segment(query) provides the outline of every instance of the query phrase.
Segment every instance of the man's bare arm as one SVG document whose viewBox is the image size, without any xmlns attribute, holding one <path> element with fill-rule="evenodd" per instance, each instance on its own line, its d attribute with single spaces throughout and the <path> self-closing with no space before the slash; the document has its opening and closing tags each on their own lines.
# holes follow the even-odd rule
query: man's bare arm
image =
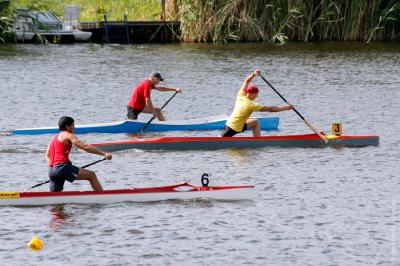
<svg viewBox="0 0 400 266">
<path fill-rule="evenodd" d="M 48 163 L 49 165 L 50 163 L 50 143 L 47 148 L 47 150 L 45 156 L 46 160 Z"/>
<path fill-rule="evenodd" d="M 289 105 L 285 106 L 263 106 L 260 110 L 260 111 L 277 112 L 289 110 L 293 109 L 293 105 Z"/>
<path fill-rule="evenodd" d="M 260 70 L 256 69 L 255 71 L 246 78 L 241 88 L 241 90 L 244 90 L 248 85 L 249 87 L 249 85 L 253 78 L 261 73 Z"/>
<path fill-rule="evenodd" d="M 183 91 L 179 88 L 175 88 L 163 87 L 154 87 L 154 90 L 163 91 L 172 91 L 181 92 Z"/>
<path fill-rule="evenodd" d="M 76 135 L 72 134 L 71 134 L 69 138 L 70 142 L 79 148 L 86 151 L 87 152 L 104 156 L 104 157 L 109 160 L 113 157 L 112 156 L 110 153 L 104 152 L 91 145 L 84 142 L 79 139 Z"/>
</svg>

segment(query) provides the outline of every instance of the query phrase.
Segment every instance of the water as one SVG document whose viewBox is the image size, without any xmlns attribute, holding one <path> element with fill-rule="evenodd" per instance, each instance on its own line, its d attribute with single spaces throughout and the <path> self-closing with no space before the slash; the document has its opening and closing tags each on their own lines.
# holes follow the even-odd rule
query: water
<svg viewBox="0 0 400 266">
<path fill-rule="evenodd" d="M 165 85 L 181 87 L 184 92 L 173 99 L 165 109 L 166 119 L 187 119 L 229 114 L 232 110 L 236 93 L 246 76 L 258 66 L 266 77 L 315 127 L 329 132 L 331 122 L 342 122 L 345 134 L 378 134 L 381 138 L 379 147 L 331 149 L 271 148 L 235 150 L 168 152 L 148 152 L 132 151 L 115 153 L 113 160 L 89 167 L 97 172 L 105 188 L 116 188 L 165 185 L 183 181 L 199 184 L 202 173 L 211 173 L 211 184 L 255 184 L 256 200 L 237 202 L 199 201 L 176 201 L 140 204 L 130 203 L 103 205 L 76 205 L 33 207 L 29 208 L 1 207 L 0 258 L 2 264 L 25 265 L 243 265 L 400 265 L 399 169 L 398 164 L 400 142 L 397 133 L 399 127 L 400 47 L 398 43 L 373 44 L 353 43 L 325 43 L 278 46 L 254 44 L 211 45 L 207 44 L 137 45 L 130 46 L 85 44 L 73 45 L 22 45 L 0 46 L 1 130 L 25 127 L 55 126 L 61 114 L 73 116 L 78 124 L 119 121 L 125 118 L 126 104 L 135 85 L 156 69 L 166 78 Z M 51 135 L 36 136 L 0 136 L 0 191 L 19 191 L 46 180 L 47 169 L 44 154 Z M 265 135 L 311 133 L 309 129 L 293 111 L 265 115 L 280 115 L 280 132 L 264 132 Z M 262 89 L 257 102 L 267 105 L 280 105 L 283 101 L 257 77 L 254 82 Z M 126 134 L 110 135 L 90 134 L 81 136 L 82 140 L 89 142 L 126 139 Z M 77 166 L 97 160 L 98 156 L 74 150 L 70 157 Z M 44 250 L 32 252 L 25 246 L 35 234 L 45 242 Z M 153 102 L 160 106 L 170 97 L 171 93 L 152 92 Z M 217 131 L 205 132 L 173 132 L 148 135 L 218 135 Z M 90 188 L 86 182 L 66 183 L 66 189 L 85 190 Z M 147 122 L 149 116 L 141 116 Z"/>
</svg>

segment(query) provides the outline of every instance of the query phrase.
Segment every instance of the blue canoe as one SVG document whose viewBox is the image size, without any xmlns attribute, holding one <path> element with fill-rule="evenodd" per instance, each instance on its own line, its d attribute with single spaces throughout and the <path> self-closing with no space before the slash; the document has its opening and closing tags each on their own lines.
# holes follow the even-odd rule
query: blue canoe
<svg viewBox="0 0 400 266">
<path fill-rule="evenodd" d="M 226 118 L 213 118 L 209 119 L 199 119 L 176 121 L 153 121 L 145 130 L 145 132 L 178 131 L 176 130 L 219 130 L 223 129 L 226 122 Z M 110 123 L 103 123 L 84 125 L 76 125 L 75 132 L 76 134 L 95 133 L 130 133 L 141 132 L 147 123 L 143 121 L 127 120 L 123 121 Z M 31 128 L 17 129 L 10 131 L 11 134 L 18 135 L 34 135 L 55 133 L 59 132 L 58 127 L 43 127 L 39 128 Z M 277 130 L 279 123 L 279 117 L 256 117 L 260 121 L 261 129 L 264 130 Z"/>
</svg>

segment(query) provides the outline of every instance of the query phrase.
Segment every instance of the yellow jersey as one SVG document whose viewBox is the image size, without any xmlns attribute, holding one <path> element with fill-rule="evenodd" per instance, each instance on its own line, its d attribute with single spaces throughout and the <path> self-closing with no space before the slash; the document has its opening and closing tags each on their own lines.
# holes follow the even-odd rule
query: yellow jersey
<svg viewBox="0 0 400 266">
<path fill-rule="evenodd" d="M 245 92 L 241 89 L 238 93 L 237 96 L 235 106 L 233 111 L 226 124 L 229 127 L 237 132 L 241 132 L 247 120 L 254 111 L 260 111 L 262 107 L 263 106 L 257 103 L 253 100 L 251 100 L 246 96 Z"/>
</svg>

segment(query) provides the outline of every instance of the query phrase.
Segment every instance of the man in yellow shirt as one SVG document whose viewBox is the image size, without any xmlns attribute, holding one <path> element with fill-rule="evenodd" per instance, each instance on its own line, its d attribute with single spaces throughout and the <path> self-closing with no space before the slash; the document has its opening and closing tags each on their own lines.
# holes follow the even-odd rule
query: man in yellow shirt
<svg viewBox="0 0 400 266">
<path fill-rule="evenodd" d="M 238 133 L 246 131 L 248 129 L 252 129 L 253 133 L 253 136 L 257 137 L 261 135 L 260 125 L 258 119 L 249 119 L 252 112 L 259 111 L 277 112 L 289 110 L 293 109 L 293 105 L 281 106 L 264 106 L 253 101 L 257 98 L 259 90 L 255 85 L 249 85 L 253 78 L 261 73 L 257 68 L 251 75 L 249 75 L 246 79 L 237 95 L 237 97 L 234 109 L 225 126 L 225 128 L 221 136 L 224 137 L 231 137 Z"/>
</svg>

